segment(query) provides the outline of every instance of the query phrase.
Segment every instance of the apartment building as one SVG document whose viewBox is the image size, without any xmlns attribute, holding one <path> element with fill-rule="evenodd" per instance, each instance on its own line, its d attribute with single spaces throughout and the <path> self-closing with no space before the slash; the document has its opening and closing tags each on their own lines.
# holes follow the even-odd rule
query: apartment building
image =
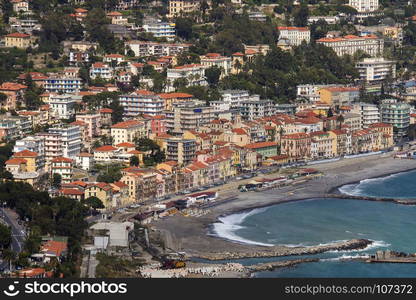
<svg viewBox="0 0 416 300">
<path fill-rule="evenodd" d="M 179 106 L 174 107 L 173 111 L 165 111 L 166 119 L 166 129 L 174 134 L 181 134 L 188 130 L 197 130 L 201 127 L 209 124 L 215 118 L 214 114 L 214 110 L 212 107 L 202 106 L 189 106 L 185 105 L 181 106 L 177 105 Z"/>
<path fill-rule="evenodd" d="M 208 53 L 200 57 L 200 61 L 202 66 L 209 68 L 215 66 L 221 69 L 221 77 L 225 77 L 225 76 L 229 75 L 232 69 L 232 58 L 223 56 L 218 53 Z"/>
<path fill-rule="evenodd" d="M 168 88 L 169 91 L 175 91 L 174 85 L 176 80 L 183 79 L 187 81 L 187 86 L 192 86 L 197 85 L 204 86 L 208 85 L 208 84 L 205 78 L 205 69 L 207 68 L 200 64 L 189 64 L 191 65 L 186 65 L 174 67 L 167 70 L 167 78 L 169 87 Z"/>
<path fill-rule="evenodd" d="M 361 128 L 365 129 L 370 127 L 369 126 L 372 124 L 380 122 L 380 113 L 379 108 L 377 105 L 368 103 L 364 103 L 360 102 L 361 103 L 357 103 L 353 104 L 353 108 L 351 112 L 359 114 L 361 117 Z"/>
<path fill-rule="evenodd" d="M 398 136 L 402 136 L 407 135 L 407 132 L 410 125 L 410 108 L 411 108 L 409 104 L 404 102 L 399 102 L 395 99 L 386 99 L 382 101 L 380 108 L 381 122 L 386 123 L 392 125 L 395 130 L 395 134 Z"/>
<path fill-rule="evenodd" d="M 130 120 L 115 124 L 111 126 L 111 136 L 113 141 L 113 145 L 115 145 L 126 142 L 130 143 L 134 143 L 136 139 L 138 139 L 142 137 L 146 137 L 146 132 L 144 123 L 139 121 L 134 120 Z"/>
<path fill-rule="evenodd" d="M 303 133 L 293 133 L 295 134 L 282 135 L 281 140 L 281 153 L 287 155 L 293 159 L 304 159 L 310 157 L 311 151 L 311 138 L 309 134 Z"/>
<path fill-rule="evenodd" d="M 129 202 L 142 202 L 151 198 L 155 197 L 158 185 L 157 182 L 157 174 L 155 171 L 147 169 L 143 169 L 135 167 L 132 167 L 121 170 L 123 177 L 119 180 L 128 186 L 128 192 Z"/>
<path fill-rule="evenodd" d="M 34 136 L 43 140 L 45 157 L 45 161 L 48 163 L 53 159 L 57 157 L 63 156 L 63 142 L 61 136 L 61 134 L 57 133 L 56 134 L 48 133 L 39 133 Z"/>
<path fill-rule="evenodd" d="M 67 157 L 73 159 L 80 153 L 81 147 L 81 134 L 79 126 L 65 125 L 59 125 L 48 129 L 48 133 L 60 135 L 59 139 L 61 140 L 62 156 Z M 47 144 L 45 140 L 45 147 Z"/>
<path fill-rule="evenodd" d="M 189 50 L 190 44 L 181 44 L 165 43 L 151 42 L 132 40 L 125 43 L 126 49 L 126 54 L 129 49 L 133 51 L 136 57 L 157 56 L 174 56 L 180 54 L 181 52 L 185 52 Z"/>
<path fill-rule="evenodd" d="M 349 0 L 348 5 L 354 8 L 360 13 L 372 12 L 378 10 L 379 8 L 379 0 Z"/>
<path fill-rule="evenodd" d="M 351 35 L 347 35 L 343 37 L 331 38 L 322 38 L 317 40 L 317 43 L 331 48 L 335 51 L 338 56 L 349 55 L 353 55 L 359 50 L 364 52 L 373 57 L 376 57 L 382 55 L 384 48 L 384 39 L 378 37 L 374 35 L 360 36 Z"/>
<path fill-rule="evenodd" d="M 28 12 L 29 10 L 29 1 L 25 0 L 13 0 L 9 1 L 11 2 L 13 7 L 13 11 L 16 13 L 24 12 Z"/>
<path fill-rule="evenodd" d="M 311 42 L 310 41 L 310 29 L 307 27 L 276 27 L 279 31 L 279 41 L 281 40 L 285 40 L 289 46 L 297 46 L 301 44 L 304 40 L 307 43 Z"/>
<path fill-rule="evenodd" d="M 359 72 L 361 80 L 366 81 L 370 83 L 378 82 L 383 80 L 389 77 L 393 79 L 396 78 L 396 61 L 392 61 L 381 58 L 365 58 L 356 64 L 356 67 Z"/>
<path fill-rule="evenodd" d="M 81 78 L 75 77 L 72 78 L 68 77 L 57 77 L 53 76 L 48 78 L 45 81 L 45 88 L 46 92 L 52 93 L 56 93 L 69 94 L 77 93 L 81 90 L 82 86 L 82 82 Z"/>
<path fill-rule="evenodd" d="M 40 161 L 41 165 L 45 165 L 45 143 L 44 139 L 36 136 L 27 136 L 22 139 L 18 140 L 17 139 L 13 148 L 13 153 L 22 152 L 20 151 L 26 150 L 37 153 Z"/>
<path fill-rule="evenodd" d="M 92 138 L 100 135 L 101 133 L 101 128 L 100 130 L 101 122 L 100 124 L 101 117 L 99 113 L 77 113 L 76 117 L 76 121 L 80 121 L 85 123 L 87 126 L 86 135 L 88 139 L 92 139 Z"/>
<path fill-rule="evenodd" d="M 175 23 L 170 23 L 166 22 L 154 21 L 156 22 L 152 22 L 146 23 L 142 26 L 145 32 L 151 33 L 154 37 L 161 38 L 165 38 L 168 40 L 173 40 L 176 36 Z"/>
<path fill-rule="evenodd" d="M 70 119 L 75 113 L 75 109 L 76 101 L 73 97 L 72 95 L 64 94 L 56 94 L 58 95 L 54 95 L 50 96 L 49 105 L 52 112 L 56 118 L 61 119 Z"/>
<path fill-rule="evenodd" d="M 19 33 L 17 32 L 15 33 L 11 33 L 7 35 L 4 36 L 4 39 L 5 47 L 14 47 L 22 49 L 25 49 L 33 45 L 31 35 L 23 33 Z"/>
<path fill-rule="evenodd" d="M 165 108 L 165 104 L 164 100 L 160 96 L 153 93 L 149 91 L 142 90 L 138 90 L 129 94 L 121 95 L 119 97 L 120 105 L 124 107 L 124 116 L 129 117 L 136 117 L 144 114 L 154 116 L 162 114 L 162 113 Z"/>
<path fill-rule="evenodd" d="M 311 142 L 311 158 L 316 159 L 320 159 L 331 158 L 337 155 L 337 140 L 335 134 L 329 131 L 328 132 L 320 131 L 310 132 Z"/>
<path fill-rule="evenodd" d="M 251 99 L 253 100 L 249 100 L 241 101 L 239 105 L 240 112 L 242 119 L 247 120 L 252 120 L 265 117 L 270 116 L 276 113 L 276 107 L 272 100 L 257 100 Z"/>
<path fill-rule="evenodd" d="M 355 101 L 359 99 L 359 88 L 355 87 L 328 87 L 319 89 L 320 101 L 328 104 L 332 106 L 341 106 L 348 105 Z"/>
<path fill-rule="evenodd" d="M 24 94 L 28 86 L 17 83 L 9 82 L 3 82 L 0 86 L 0 93 L 4 93 L 7 97 L 6 101 L 0 103 L 1 108 L 7 109 L 8 110 L 17 108 L 17 104 L 20 104 L 24 106 Z"/>
<path fill-rule="evenodd" d="M 51 160 L 51 178 L 53 178 L 53 175 L 56 174 L 60 175 L 62 180 L 62 183 L 67 184 L 65 183 L 70 183 L 72 180 L 73 174 L 74 160 L 70 159 L 66 157 L 57 157 Z"/>
<path fill-rule="evenodd" d="M 195 158 L 196 146 L 196 141 L 191 139 L 171 138 L 166 140 L 166 159 L 169 161 L 175 161 L 181 165 L 185 165 L 192 162 Z"/>
<path fill-rule="evenodd" d="M 100 78 L 105 80 L 109 80 L 112 79 L 113 75 L 113 68 L 112 68 L 107 64 L 100 62 L 96 62 L 91 66 L 89 74 L 91 78 L 91 79 L 95 79 Z"/>
<path fill-rule="evenodd" d="M 169 14 L 166 16 L 169 18 L 173 18 L 177 16 L 185 15 L 191 13 L 199 8 L 200 4 L 200 1 L 196 0 L 169 0 Z"/>
</svg>

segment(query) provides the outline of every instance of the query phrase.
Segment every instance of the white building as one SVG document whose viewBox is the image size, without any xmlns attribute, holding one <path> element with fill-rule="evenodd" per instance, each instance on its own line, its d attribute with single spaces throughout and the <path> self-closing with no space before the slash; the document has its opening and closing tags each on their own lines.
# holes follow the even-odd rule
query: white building
<svg viewBox="0 0 416 300">
<path fill-rule="evenodd" d="M 101 62 L 97 62 L 92 65 L 90 69 L 90 77 L 93 79 L 101 78 L 102 79 L 108 80 L 112 79 L 113 75 L 113 68 L 112 68 L 107 64 L 105 64 Z"/>
<path fill-rule="evenodd" d="M 54 134 L 59 134 L 61 139 L 62 147 L 62 152 L 63 156 L 68 157 L 74 160 L 80 152 L 81 148 L 81 135 L 80 126 L 62 125 L 61 126 L 57 126 L 49 129 L 48 132 Z"/>
<path fill-rule="evenodd" d="M 365 58 L 356 64 L 356 68 L 358 69 L 360 75 L 360 79 L 368 82 L 372 82 L 379 81 L 383 80 L 389 76 L 394 79 L 396 76 L 396 61 L 385 60 L 384 58 Z"/>
<path fill-rule="evenodd" d="M 172 40 L 175 38 L 176 34 L 175 27 L 175 23 L 162 22 L 158 21 L 159 22 L 155 22 L 147 23 L 142 26 L 145 32 L 151 33 L 154 37 L 161 38 L 165 38 L 168 40 Z"/>
<path fill-rule="evenodd" d="M 383 53 L 384 45 L 384 39 L 378 37 L 374 35 L 360 36 L 348 35 L 343 37 L 329 38 L 322 38 L 316 41 L 317 43 L 331 48 L 335 51 L 338 56 L 349 55 L 353 55 L 360 50 L 364 52 L 373 57 L 381 55 Z"/>
<path fill-rule="evenodd" d="M 333 25 L 339 23 L 340 19 L 338 16 L 309 16 L 307 21 L 309 25 L 310 25 L 321 20 L 326 22 L 328 24 Z"/>
<path fill-rule="evenodd" d="M 335 84 L 323 85 L 325 84 L 304 84 L 302 85 L 298 85 L 297 88 L 297 97 L 300 98 L 305 98 L 309 100 L 311 102 L 316 102 L 320 100 L 319 90 L 323 88 L 339 86 Z"/>
<path fill-rule="evenodd" d="M 221 75 L 222 77 L 226 76 L 231 72 L 232 66 L 232 58 L 230 57 L 226 57 L 222 56 L 218 53 L 207 53 L 207 54 L 200 57 L 201 65 L 207 68 L 209 68 L 215 66 L 221 69 L 222 70 Z"/>
<path fill-rule="evenodd" d="M 367 128 L 372 124 L 380 122 L 380 112 L 378 106 L 374 104 L 364 103 L 357 103 L 353 105 L 353 108 L 351 112 L 354 113 L 359 114 L 361 117 L 361 128 Z"/>
<path fill-rule="evenodd" d="M 177 79 L 187 79 L 187 86 L 191 86 L 198 85 L 205 86 L 208 84 L 205 78 L 205 67 L 200 64 L 192 64 L 188 65 L 178 66 L 167 70 L 167 79 L 169 83 L 168 91 L 173 91 L 174 89 L 173 85 Z"/>
<path fill-rule="evenodd" d="M 45 82 L 45 88 L 46 92 L 53 93 L 76 93 L 80 91 L 82 87 L 82 81 L 81 79 L 76 77 L 72 78 L 66 77 L 49 77 Z"/>
<path fill-rule="evenodd" d="M 49 104 L 52 111 L 58 119 L 70 119 L 75 113 L 75 109 L 74 109 L 76 102 L 74 98 L 70 95 L 64 94 L 62 95 L 54 95 L 50 97 Z"/>
<path fill-rule="evenodd" d="M 372 12 L 378 10 L 379 6 L 379 0 L 349 0 L 349 4 L 348 5 L 356 9 L 359 13 Z"/>
<path fill-rule="evenodd" d="M 152 115 L 153 116 L 162 114 L 165 104 L 164 99 L 157 95 L 151 92 L 147 91 L 140 91 L 140 90 L 132 93 L 119 96 L 120 105 L 124 107 L 124 115 L 127 117 L 135 117 L 144 114 Z"/>
<path fill-rule="evenodd" d="M 40 165 L 44 166 L 45 162 L 45 143 L 44 139 L 36 136 L 28 136 L 24 138 L 16 141 L 13 149 L 13 153 L 15 153 L 20 152 L 24 150 L 28 150 L 32 152 L 36 152 L 38 155 L 38 157 Z"/>
<path fill-rule="evenodd" d="M 92 154 L 84 152 L 82 153 L 81 153 L 76 156 L 76 163 L 81 169 L 86 170 L 90 170 L 94 162 L 94 158 Z"/>
<path fill-rule="evenodd" d="M 307 27 L 276 27 L 279 31 L 279 40 L 286 40 L 289 46 L 297 46 L 301 44 L 304 40 L 307 43 L 311 42 L 310 41 L 310 29 Z"/>
<path fill-rule="evenodd" d="M 246 120 L 252 120 L 265 117 L 268 116 L 274 115 L 276 112 L 276 107 L 274 103 L 270 100 L 262 100 L 250 99 L 252 100 L 248 100 L 240 102 L 239 107 L 240 109 L 241 117 Z"/>
<path fill-rule="evenodd" d="M 133 40 L 125 43 L 126 49 L 126 55 L 129 48 L 133 51 L 136 57 L 149 56 L 174 56 L 183 52 L 188 51 L 190 44 L 176 44 L 166 43 L 150 42 Z"/>
</svg>

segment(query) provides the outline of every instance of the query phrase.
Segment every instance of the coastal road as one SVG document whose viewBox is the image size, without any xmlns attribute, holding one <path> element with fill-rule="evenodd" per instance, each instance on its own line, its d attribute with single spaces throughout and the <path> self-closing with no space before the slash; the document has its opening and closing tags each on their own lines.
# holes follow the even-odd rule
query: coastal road
<svg viewBox="0 0 416 300">
<path fill-rule="evenodd" d="M 22 251 L 24 243 L 26 237 L 26 233 L 23 226 L 18 223 L 18 215 L 12 210 L 5 208 L 0 208 L 0 218 L 11 227 L 12 234 L 12 238 L 11 249 L 18 254 Z M 8 269 L 8 262 L 2 261 L 0 264 L 0 268 Z"/>
</svg>

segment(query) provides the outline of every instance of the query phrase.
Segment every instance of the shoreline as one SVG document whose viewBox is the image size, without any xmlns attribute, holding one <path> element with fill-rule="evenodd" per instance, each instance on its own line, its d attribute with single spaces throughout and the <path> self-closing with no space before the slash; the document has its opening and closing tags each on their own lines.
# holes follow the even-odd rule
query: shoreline
<svg viewBox="0 0 416 300">
<path fill-rule="evenodd" d="M 216 253 L 223 253 L 230 252 L 239 253 L 243 256 L 248 253 L 261 252 L 271 247 L 238 242 L 209 234 L 213 223 L 218 222 L 220 217 L 246 212 L 258 208 L 268 207 L 282 203 L 327 198 L 328 194 L 337 190 L 340 195 L 339 187 L 349 184 L 354 184 L 366 179 L 386 177 L 395 174 L 408 172 L 416 169 L 416 160 L 406 160 L 394 159 L 388 156 L 378 155 L 370 158 L 366 157 L 345 161 L 330 162 L 313 166 L 326 175 L 317 180 L 310 180 L 294 187 L 286 187 L 279 189 L 260 192 L 236 193 L 238 199 L 225 203 L 218 203 L 209 214 L 198 218 L 187 218 L 175 216 L 156 221 L 153 226 L 165 234 L 166 240 L 170 241 L 167 246 L 173 250 L 184 251 L 191 257 L 206 257 Z M 291 247 L 275 245 L 276 256 L 284 256 Z M 341 197 L 336 200 L 343 200 Z"/>
</svg>

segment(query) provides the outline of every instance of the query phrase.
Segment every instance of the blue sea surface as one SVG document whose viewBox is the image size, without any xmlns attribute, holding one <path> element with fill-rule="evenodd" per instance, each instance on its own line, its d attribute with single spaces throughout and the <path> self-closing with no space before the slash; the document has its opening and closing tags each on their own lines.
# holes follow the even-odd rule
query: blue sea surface
<svg viewBox="0 0 416 300">
<path fill-rule="evenodd" d="M 357 200 L 335 199 L 313 199 L 302 201 L 286 203 L 235 214 L 220 218 L 221 222 L 213 225 L 213 233 L 221 237 L 239 242 L 266 245 L 309 246 L 359 238 L 374 240 L 373 245 L 358 251 L 337 251 L 301 257 L 319 257 L 321 261 L 314 263 L 305 263 L 292 267 L 257 273 L 256 277 L 416 277 L 416 264 L 371 264 L 355 260 L 344 260 L 353 257 L 365 257 L 375 253 L 375 251 L 388 249 L 410 253 L 416 252 L 416 206 L 408 206 L 387 202 L 380 202 Z M 416 198 L 416 172 L 412 171 L 376 179 L 366 180 L 354 185 L 350 185 L 340 188 L 341 192 L 358 195 L 411 198 Z M 263 262 L 300 258 L 298 257 L 280 257 L 278 258 L 263 258 L 234 260 L 246 265 Z"/>
</svg>

